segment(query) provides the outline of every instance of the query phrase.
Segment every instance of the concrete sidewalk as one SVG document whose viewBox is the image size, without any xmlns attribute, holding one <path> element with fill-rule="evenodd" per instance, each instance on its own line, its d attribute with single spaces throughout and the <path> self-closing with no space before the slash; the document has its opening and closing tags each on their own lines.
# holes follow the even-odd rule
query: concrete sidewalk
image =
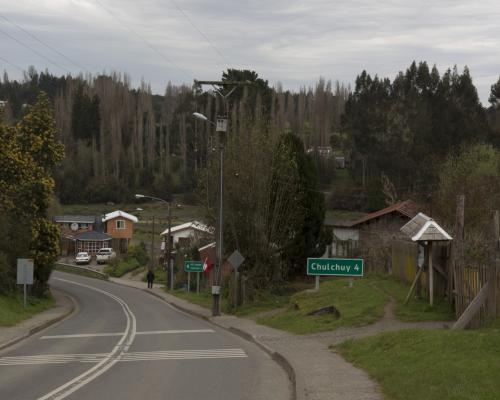
<svg viewBox="0 0 500 400">
<path fill-rule="evenodd" d="M 30 318 L 21 322 L 15 326 L 9 327 L 0 327 L 0 350 L 10 346 L 55 323 L 63 319 L 72 313 L 75 308 L 75 304 L 68 296 L 57 290 L 51 290 L 55 301 L 55 307 L 37 314 Z"/>
<path fill-rule="evenodd" d="M 146 289 L 146 283 L 130 281 L 122 279 L 110 278 L 113 282 L 142 289 L 162 299 L 168 303 L 184 311 L 205 319 L 221 327 L 229 330 L 255 343 L 274 358 L 288 373 L 294 388 L 294 399 L 321 400 L 383 400 L 376 383 L 370 379 L 366 373 L 356 368 L 328 348 L 331 342 L 318 338 L 313 335 L 296 335 L 257 324 L 253 320 L 227 315 L 216 317 L 211 317 L 211 311 L 207 309 L 171 295 L 165 292 L 161 285 L 157 285 L 152 289 Z"/>
</svg>

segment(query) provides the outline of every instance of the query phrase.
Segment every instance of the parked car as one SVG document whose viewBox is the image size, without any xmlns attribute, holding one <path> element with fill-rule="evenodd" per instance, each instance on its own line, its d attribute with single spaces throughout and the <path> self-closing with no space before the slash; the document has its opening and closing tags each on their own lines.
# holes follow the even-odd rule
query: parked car
<svg viewBox="0 0 500 400">
<path fill-rule="evenodd" d="M 102 248 L 97 252 L 96 257 L 97 264 L 101 264 L 106 263 L 112 259 L 116 257 L 116 253 L 114 252 L 112 248 Z"/>
<path fill-rule="evenodd" d="M 75 259 L 76 264 L 89 264 L 91 260 L 91 254 L 90 256 L 88 252 L 78 252 Z"/>
</svg>

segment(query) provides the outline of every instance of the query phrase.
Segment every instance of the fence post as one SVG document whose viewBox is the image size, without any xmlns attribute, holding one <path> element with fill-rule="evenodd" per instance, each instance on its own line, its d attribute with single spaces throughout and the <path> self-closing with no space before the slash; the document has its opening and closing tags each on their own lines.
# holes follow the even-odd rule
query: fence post
<svg viewBox="0 0 500 400">
<path fill-rule="evenodd" d="M 463 249 L 464 227 L 464 217 L 465 199 L 465 195 L 457 195 L 457 203 L 455 224 L 454 235 L 452 243 L 450 261 L 448 265 L 447 294 L 449 301 L 453 302 L 453 295 L 454 279 L 455 275 L 454 271 L 457 267 L 457 265 L 463 262 Z"/>
</svg>

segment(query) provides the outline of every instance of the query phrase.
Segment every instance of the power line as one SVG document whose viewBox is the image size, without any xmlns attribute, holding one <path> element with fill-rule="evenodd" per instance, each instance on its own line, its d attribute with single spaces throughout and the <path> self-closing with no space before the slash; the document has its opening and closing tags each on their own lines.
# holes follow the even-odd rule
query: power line
<svg viewBox="0 0 500 400">
<path fill-rule="evenodd" d="M 192 79 L 187 72 L 187 71 L 178 66 L 175 62 L 167 57 L 151 44 L 143 37 L 132 28 L 127 25 L 99 0 L 95 0 L 95 2 L 109 14 L 123 27 L 140 39 L 143 43 L 164 60 L 175 67 L 178 71 L 179 70 L 190 82 Z"/>
<path fill-rule="evenodd" d="M 0 60 L 1 60 L 15 68 L 21 71 L 22 72 L 24 72 L 24 69 L 13 63 L 9 61 L 1 56 L 0 55 Z"/>
<path fill-rule="evenodd" d="M 27 48 L 31 51 L 47 61 L 58 68 L 68 73 L 68 75 L 72 73 L 67 69 L 54 62 L 41 53 L 17 39 L 1 29 L 0 30 L 1 34 L 2 33 L 19 44 Z"/>
<path fill-rule="evenodd" d="M 191 19 L 178 5 L 174 0 L 170 0 L 170 1 L 175 7 L 188 21 L 191 25 L 207 42 L 218 55 L 220 55 L 227 65 L 229 66 L 229 61 L 224 55 L 211 41 L 206 34 L 201 31 L 194 23 Z"/>
<path fill-rule="evenodd" d="M 26 29 L 9 19 L 5 16 L 1 14 L 0 13 L 0 17 L 12 25 L 16 27 L 47 48 L 59 55 L 78 68 L 85 71 L 90 74 L 90 71 L 86 68 L 71 59 L 61 52 L 46 43 L 37 37 Z"/>
</svg>

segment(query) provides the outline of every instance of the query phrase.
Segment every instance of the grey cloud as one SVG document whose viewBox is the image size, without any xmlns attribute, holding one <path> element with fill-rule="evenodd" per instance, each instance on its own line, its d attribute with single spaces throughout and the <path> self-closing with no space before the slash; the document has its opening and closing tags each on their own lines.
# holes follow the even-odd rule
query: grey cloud
<svg viewBox="0 0 500 400">
<path fill-rule="evenodd" d="M 100 7 L 95 0 L 27 0 L 15 3 L 8 0 L 0 0 L 0 11 L 95 72 L 116 69 L 130 74 L 137 83 L 142 77 L 151 83 L 155 92 L 162 93 L 167 81 L 191 83 L 192 78 L 209 79 L 218 78 L 230 59 L 232 67 L 253 69 L 271 82 L 281 81 L 285 89 L 313 84 L 321 76 L 349 83 L 364 69 L 372 73 L 393 78 L 398 71 L 405 69 L 414 59 L 436 63 L 441 72 L 455 64 L 461 69 L 468 64 L 483 102 L 487 101 L 490 86 L 500 74 L 500 37 L 497 32 L 500 18 L 500 2 L 488 0 L 478 3 L 474 0 L 384 0 L 310 0 L 306 1 L 284 0 L 267 1 L 261 0 L 238 1 L 230 0 L 174 0 L 224 56 L 220 56 L 191 25 L 170 0 L 133 1 L 129 0 L 99 0 L 130 28 L 143 37 L 166 57 L 160 57 Z M 0 48 L 4 57 L 24 67 L 30 64 L 44 68 L 47 63 L 1 35 Z M 23 34 L 0 20 L 0 28 L 31 44 Z M 75 70 L 56 55 L 50 54 L 63 66 Z M 13 77 L 20 74 L 7 64 L 6 68 Z M 171 59 L 180 69 L 174 67 L 163 58 Z M 49 66 L 52 72 L 60 72 Z"/>
</svg>

